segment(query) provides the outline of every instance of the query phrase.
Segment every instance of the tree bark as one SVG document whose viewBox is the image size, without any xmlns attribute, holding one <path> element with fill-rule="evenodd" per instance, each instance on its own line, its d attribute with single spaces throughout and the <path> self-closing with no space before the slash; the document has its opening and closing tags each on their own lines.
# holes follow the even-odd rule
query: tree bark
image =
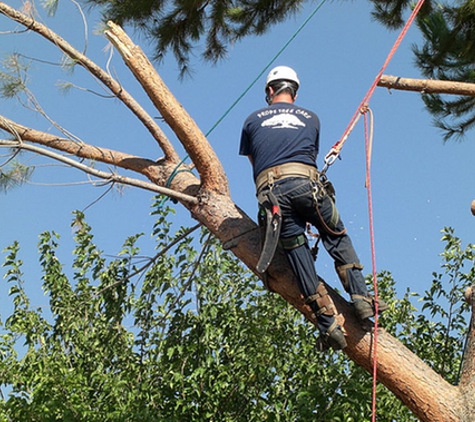
<svg viewBox="0 0 475 422">
<path fill-rule="evenodd" d="M 475 386 L 475 286 L 471 286 L 465 293 L 465 297 L 471 308 L 471 318 L 468 335 L 464 352 L 463 359 L 462 369 L 459 387 L 465 404 L 464 415 L 467 418 L 475 414 L 475 402 L 474 398 Z"/>
<path fill-rule="evenodd" d="M 181 172 L 169 182 L 173 190 L 195 197 L 196 201 L 179 200 L 191 213 L 199 221 L 231 249 L 234 254 L 254 272 L 260 251 L 260 233 L 255 222 L 233 202 L 228 192 L 226 176 L 217 157 L 203 134 L 167 88 L 151 64 L 139 48 L 135 46 L 123 31 L 111 23 L 107 34 L 113 41 L 126 63 L 185 147 L 201 177 L 200 185 L 195 176 L 188 172 Z M 378 380 L 394 393 L 421 421 L 434 422 L 466 422 L 475 421 L 472 400 L 474 389 L 474 346 L 473 333 L 469 343 L 461 386 L 452 386 L 396 339 L 380 328 L 378 332 L 377 367 Z M 72 141 L 24 127 L 5 118 L 0 118 L 0 127 L 13 135 L 18 142 L 18 149 L 25 142 L 37 143 L 55 150 L 109 164 L 139 173 L 158 185 L 165 185 L 176 168 L 176 153 L 170 150 L 162 163 Z M 371 372 L 373 364 L 372 323 L 362 327 L 352 312 L 352 307 L 330 287 L 330 292 L 339 312 L 338 319 L 347 333 L 348 346 L 344 351 L 350 359 Z M 278 251 L 268 272 L 267 284 L 270 289 L 278 294 L 304 314 L 307 319 L 315 324 L 315 318 L 310 308 L 305 304 L 297 286 L 295 277 L 283 253 Z M 14 19 L 36 31 L 35 22 L 16 13 Z M 6 5 L 0 1 L 0 13 L 4 13 Z M 166 142 L 164 147 L 170 149 L 171 145 Z"/>
<path fill-rule="evenodd" d="M 420 79 L 404 78 L 388 75 L 382 75 L 378 83 L 378 86 L 390 89 L 413 91 L 430 94 L 449 94 L 467 96 L 475 96 L 475 84 L 451 81 Z"/>
</svg>

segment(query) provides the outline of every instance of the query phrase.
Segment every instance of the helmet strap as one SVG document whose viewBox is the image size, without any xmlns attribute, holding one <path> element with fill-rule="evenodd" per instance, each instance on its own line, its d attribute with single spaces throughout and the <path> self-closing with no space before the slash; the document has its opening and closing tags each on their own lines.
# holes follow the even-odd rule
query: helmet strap
<svg viewBox="0 0 475 422">
<path fill-rule="evenodd" d="M 286 81 L 283 81 L 280 85 L 278 89 L 271 95 L 268 93 L 270 92 L 269 87 L 266 90 L 266 95 L 265 99 L 268 105 L 271 105 L 275 97 L 281 93 L 284 89 L 290 88 L 293 92 L 293 93 L 292 97 L 295 98 L 296 93 L 292 84 Z"/>
</svg>

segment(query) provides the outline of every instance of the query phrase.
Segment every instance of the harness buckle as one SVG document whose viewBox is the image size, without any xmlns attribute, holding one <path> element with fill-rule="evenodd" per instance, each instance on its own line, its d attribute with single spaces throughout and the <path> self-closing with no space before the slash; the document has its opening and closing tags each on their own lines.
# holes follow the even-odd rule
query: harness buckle
<svg viewBox="0 0 475 422">
<path fill-rule="evenodd" d="M 267 186 L 269 187 L 269 191 L 270 189 L 271 191 L 274 186 L 274 180 L 279 177 L 276 175 L 275 177 L 274 172 L 274 170 L 272 170 L 268 172 L 267 177 Z"/>
</svg>

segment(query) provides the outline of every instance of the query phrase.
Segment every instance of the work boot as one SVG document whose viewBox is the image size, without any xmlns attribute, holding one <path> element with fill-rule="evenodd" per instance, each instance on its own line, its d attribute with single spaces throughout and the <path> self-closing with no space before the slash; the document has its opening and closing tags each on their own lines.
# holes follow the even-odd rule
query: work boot
<svg viewBox="0 0 475 422">
<path fill-rule="evenodd" d="M 335 321 L 326 332 L 322 333 L 317 340 L 317 349 L 320 351 L 328 350 L 329 346 L 335 351 L 343 349 L 348 346 L 345 337 L 342 327 Z"/>
<path fill-rule="evenodd" d="M 335 323 L 325 334 L 326 340 L 330 347 L 334 350 L 339 350 L 343 349 L 348 346 L 345 337 L 342 327 L 335 322 Z"/>
<path fill-rule="evenodd" d="M 360 321 L 364 321 L 369 318 L 373 317 L 375 313 L 375 299 L 371 296 L 352 295 L 353 304 L 355 311 L 356 315 Z M 388 309 L 388 305 L 380 298 L 378 298 L 378 313 L 380 314 L 384 311 Z"/>
</svg>

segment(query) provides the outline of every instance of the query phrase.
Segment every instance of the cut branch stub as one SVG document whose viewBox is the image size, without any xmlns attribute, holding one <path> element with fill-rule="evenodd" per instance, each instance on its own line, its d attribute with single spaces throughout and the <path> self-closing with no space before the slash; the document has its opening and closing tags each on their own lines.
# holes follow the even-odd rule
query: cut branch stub
<svg viewBox="0 0 475 422">
<path fill-rule="evenodd" d="M 448 94 L 468 96 L 475 96 L 475 84 L 452 81 L 431 80 L 425 79 L 402 78 L 400 77 L 388 75 L 382 75 L 378 83 L 378 86 L 393 89 L 411 91 L 415 91 L 428 94 Z"/>
</svg>

